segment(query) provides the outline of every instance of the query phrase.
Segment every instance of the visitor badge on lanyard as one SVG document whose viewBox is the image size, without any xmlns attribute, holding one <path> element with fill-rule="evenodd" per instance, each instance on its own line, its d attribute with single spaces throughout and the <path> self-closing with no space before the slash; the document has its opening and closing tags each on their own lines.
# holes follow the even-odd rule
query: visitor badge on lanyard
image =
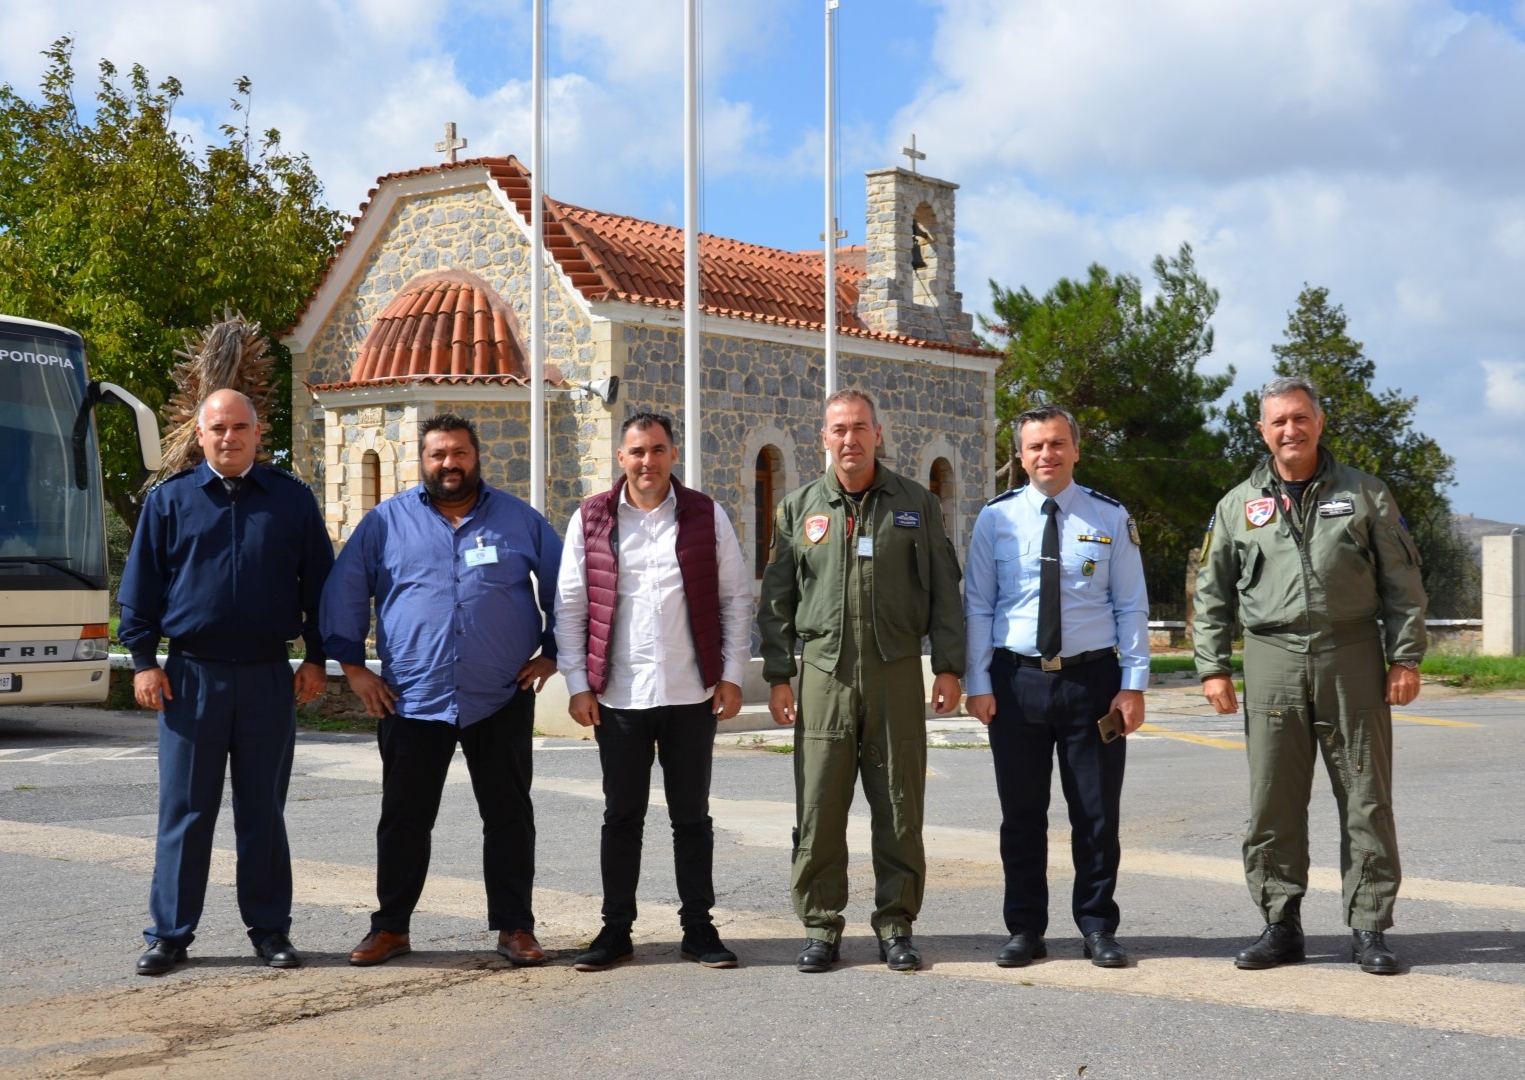
<svg viewBox="0 0 1525 1080">
<path fill-rule="evenodd" d="M 496 546 L 488 547 L 484 546 L 484 538 L 479 534 L 476 538 L 476 547 L 465 552 L 464 559 L 466 566 L 471 567 L 498 563 Z"/>
<path fill-rule="evenodd" d="M 859 535 L 857 542 L 857 547 L 856 552 L 859 557 L 872 557 L 874 553 L 874 544 L 873 537 L 869 535 Z"/>
</svg>

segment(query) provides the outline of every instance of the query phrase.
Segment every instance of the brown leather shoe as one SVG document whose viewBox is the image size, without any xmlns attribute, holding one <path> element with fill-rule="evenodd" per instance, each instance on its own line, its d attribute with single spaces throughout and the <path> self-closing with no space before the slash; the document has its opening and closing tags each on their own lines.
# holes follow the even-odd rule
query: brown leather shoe
<svg viewBox="0 0 1525 1080">
<path fill-rule="evenodd" d="M 512 965 L 518 967 L 537 966 L 545 961 L 546 955 L 531 931 L 521 930 L 499 932 L 497 952 L 509 960 Z"/>
<path fill-rule="evenodd" d="M 370 966 L 384 963 L 392 958 L 412 952 L 408 934 L 398 934 L 383 930 L 374 930 L 365 936 L 350 954 L 350 964 L 358 966 Z"/>
</svg>

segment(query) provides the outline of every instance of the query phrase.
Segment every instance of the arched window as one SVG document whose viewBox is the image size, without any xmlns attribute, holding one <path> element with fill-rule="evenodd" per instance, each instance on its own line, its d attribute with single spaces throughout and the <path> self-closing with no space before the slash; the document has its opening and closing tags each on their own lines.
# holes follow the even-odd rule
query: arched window
<svg viewBox="0 0 1525 1080">
<path fill-rule="evenodd" d="M 756 524 L 754 542 L 755 578 L 762 579 L 772 541 L 775 511 L 779 492 L 782 487 L 783 455 L 777 447 L 770 444 L 761 448 L 757 455 L 755 463 L 754 507 Z"/>
<path fill-rule="evenodd" d="M 938 457 L 933 461 L 929 475 L 928 488 L 938 500 L 946 529 L 950 538 L 955 533 L 956 494 L 953 468 L 946 457 Z"/>
<path fill-rule="evenodd" d="M 374 450 L 366 450 L 361 459 L 359 494 L 362 513 L 373 509 L 381 499 L 381 471 L 379 454 Z"/>
</svg>

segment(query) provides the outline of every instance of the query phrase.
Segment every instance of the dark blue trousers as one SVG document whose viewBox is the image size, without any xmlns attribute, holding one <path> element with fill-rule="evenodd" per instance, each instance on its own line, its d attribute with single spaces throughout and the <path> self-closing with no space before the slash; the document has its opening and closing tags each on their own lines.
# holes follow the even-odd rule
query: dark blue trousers
<svg viewBox="0 0 1525 1080">
<path fill-rule="evenodd" d="M 237 859 L 236 886 L 239 911 L 256 946 L 275 932 L 290 932 L 293 880 L 284 815 L 295 741 L 294 677 L 287 661 L 227 664 L 171 655 L 164 667 L 174 696 L 159 715 L 159 824 L 150 899 L 151 926 L 144 931 L 145 941 L 160 939 L 180 948 L 190 944 L 202 913 L 225 774 L 231 775 Z"/>
<path fill-rule="evenodd" d="M 605 810 L 601 836 L 601 871 L 604 894 L 602 913 L 606 925 L 629 928 L 638 914 L 636 901 L 654 757 L 661 762 L 665 794 L 671 826 L 680 924 L 686 932 L 710 924 L 715 899 L 713 883 L 713 830 L 709 802 L 716 723 L 711 700 L 693 704 L 645 709 L 616 709 L 600 705 L 600 724 L 594 728 L 602 768 Z"/>
<path fill-rule="evenodd" d="M 1042 935 L 1048 924 L 1048 825 L 1052 764 L 1057 749 L 1061 785 L 1068 807 L 1075 881 L 1072 902 L 1073 917 L 1083 936 L 1099 930 L 1116 932 L 1120 913 L 1113 898 L 1120 859 L 1118 832 L 1126 750 L 1125 738 L 1103 745 L 1095 722 L 1109 711 L 1121 682 L 1120 667 L 1113 655 L 1053 673 L 1015 663 L 999 649 L 990 666 L 997 712 L 988 730 L 1002 811 L 1000 846 L 1005 876 L 1004 918 L 1010 934 L 1024 929 Z"/>
</svg>

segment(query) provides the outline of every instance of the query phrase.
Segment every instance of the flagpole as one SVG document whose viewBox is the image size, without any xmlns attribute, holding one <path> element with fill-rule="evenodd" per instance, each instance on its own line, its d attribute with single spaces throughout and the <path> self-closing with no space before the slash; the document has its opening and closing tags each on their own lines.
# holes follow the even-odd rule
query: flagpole
<svg viewBox="0 0 1525 1080">
<path fill-rule="evenodd" d="M 531 230 L 532 235 L 530 337 L 530 505 L 543 514 L 546 508 L 546 402 L 544 378 L 546 354 L 544 316 L 545 301 L 543 191 L 544 44 L 545 0 L 533 0 L 532 67 Z"/>
<path fill-rule="evenodd" d="M 694 490 L 703 489 L 703 464 L 701 390 L 701 291 L 698 225 L 698 136 L 697 19 L 696 0 L 685 0 L 684 93 L 684 319 L 685 481 Z"/>
<path fill-rule="evenodd" d="M 823 235 L 824 247 L 824 393 L 828 398 L 837 390 L 837 325 L 836 292 L 837 235 L 835 142 L 836 134 L 834 53 L 836 11 L 839 5 L 838 0 L 826 0 L 825 11 L 825 176 L 825 227 Z"/>
</svg>

